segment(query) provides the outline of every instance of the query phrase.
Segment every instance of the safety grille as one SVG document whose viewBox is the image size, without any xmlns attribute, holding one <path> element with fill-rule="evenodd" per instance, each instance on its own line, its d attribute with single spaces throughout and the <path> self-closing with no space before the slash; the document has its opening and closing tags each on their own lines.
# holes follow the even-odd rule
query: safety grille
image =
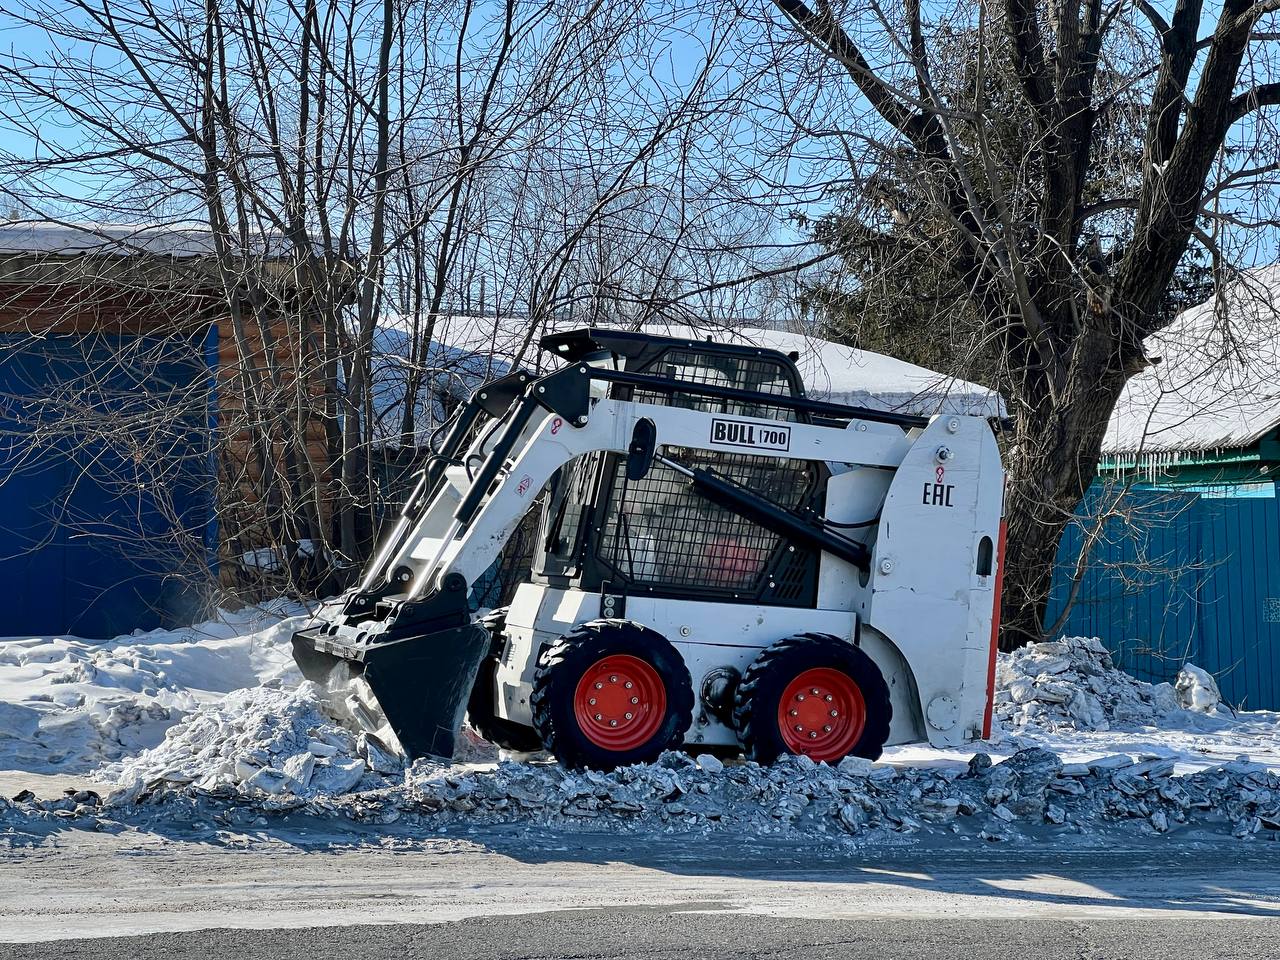
<svg viewBox="0 0 1280 960">
<path fill-rule="evenodd" d="M 788 396 L 794 391 L 786 366 L 773 359 L 727 356 L 673 348 L 648 367 L 645 372 L 694 383 L 709 384 L 760 393 Z M 637 401 L 733 415 L 780 420 L 796 420 L 794 411 L 767 403 L 753 403 L 704 397 L 687 393 L 668 394 L 652 391 L 637 389 L 633 396 Z"/>
<path fill-rule="evenodd" d="M 801 601 L 812 588 L 816 572 L 813 551 L 806 549 L 797 548 L 795 552 L 786 555 L 776 574 L 776 584 L 772 596 L 775 602 Z"/>
<path fill-rule="evenodd" d="M 780 541 L 779 536 L 706 499 L 692 489 L 687 478 L 657 462 L 641 481 L 627 481 L 624 461 L 615 467 L 611 497 L 604 514 L 599 557 L 624 581 L 652 588 L 694 588 L 730 592 L 749 592 L 757 588 Z M 766 458 L 737 454 L 667 447 L 663 455 L 690 467 L 707 467 L 792 510 L 809 498 L 814 484 L 813 467 L 801 460 Z"/>
</svg>

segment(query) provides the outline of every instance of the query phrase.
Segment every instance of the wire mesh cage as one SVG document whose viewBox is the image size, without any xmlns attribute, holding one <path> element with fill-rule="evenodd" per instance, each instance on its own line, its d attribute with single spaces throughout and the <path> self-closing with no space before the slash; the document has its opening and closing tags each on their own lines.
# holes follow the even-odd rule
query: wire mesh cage
<svg viewBox="0 0 1280 960">
<path fill-rule="evenodd" d="M 628 481 L 623 461 L 615 466 L 610 498 L 603 516 L 599 558 L 627 582 L 650 587 L 707 589 L 732 593 L 756 589 L 781 541 L 780 536 L 696 493 L 685 476 L 658 462 L 642 480 Z M 664 454 L 688 467 L 707 467 L 786 508 L 796 510 L 810 497 L 815 480 L 813 468 L 806 461 L 667 447 Z"/>
<path fill-rule="evenodd" d="M 647 368 L 646 372 L 692 383 L 714 385 L 758 393 L 791 396 L 795 388 L 788 369 L 781 363 L 771 358 L 734 356 L 672 348 Z M 780 406 L 755 401 L 709 398 L 686 392 L 667 393 L 651 390 L 637 389 L 632 396 L 635 401 L 676 406 L 702 411 L 779 420 L 795 420 L 795 412 Z"/>
</svg>

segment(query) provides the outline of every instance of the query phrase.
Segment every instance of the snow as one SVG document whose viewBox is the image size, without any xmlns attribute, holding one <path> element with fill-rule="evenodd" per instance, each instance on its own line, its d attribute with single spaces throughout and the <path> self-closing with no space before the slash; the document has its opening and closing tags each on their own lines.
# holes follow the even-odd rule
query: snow
<svg viewBox="0 0 1280 960">
<path fill-rule="evenodd" d="M 214 700 L 233 690 L 275 678 L 297 677 L 287 640 L 304 610 L 296 605 L 276 601 L 262 608 L 248 608 L 238 613 L 221 613 L 212 621 L 181 629 L 140 632 L 107 640 L 89 640 L 73 637 L 0 637 L 0 769 L 18 769 L 36 773 L 86 773 L 102 763 L 127 756 L 158 743 L 169 726 L 201 704 Z"/>
<path fill-rule="evenodd" d="M 212 256 L 216 253 L 213 233 L 207 225 L 194 221 L 152 224 L 93 223 L 45 220 L 0 220 L 0 257 L 35 254 L 66 256 L 93 254 L 117 256 L 151 255 L 186 259 Z M 285 239 L 281 236 L 262 235 L 258 242 L 264 255 L 271 255 L 271 240 L 280 248 L 276 255 L 285 253 Z"/>
<path fill-rule="evenodd" d="M 104 801 L 89 790 L 43 801 L 27 794 L 0 809 L 0 818 L 133 822 L 211 821 L 241 824 L 296 813 L 347 823 L 391 824 L 429 834 L 455 826 L 512 825 L 524 829 L 664 834 L 728 832 L 758 838 L 865 845 L 941 839 L 996 843 L 1106 843 L 1115 836 L 1255 839 L 1280 835 L 1280 715 L 1262 712 L 1230 714 L 1214 702 L 1210 677 L 1188 664 L 1175 684 L 1144 684 L 1118 670 L 1098 640 L 1072 637 L 1027 648 L 999 660 L 995 735 L 977 749 L 938 750 L 922 745 L 891 748 L 878 763 L 849 757 L 833 767 L 797 756 L 765 768 L 738 758 L 668 752 L 656 762 L 608 772 L 572 771 L 541 757 L 500 760 L 465 734 L 460 758 L 451 763 L 419 761 L 407 767 L 373 736 L 346 728 L 327 712 L 319 689 L 292 671 L 286 640 L 296 624 L 280 606 L 183 631 L 159 631 L 97 644 L 65 638 L 33 638 L 0 642 L 0 746 L 9 765 L 29 770 L 75 766 L 116 787 Z"/>
<path fill-rule="evenodd" d="M 999 658 L 994 714 L 1011 733 L 1030 728 L 1051 732 L 1062 730 L 1108 731 L 1114 726 L 1157 723 L 1182 710 L 1173 687 L 1167 683 L 1153 685 L 1139 681 L 1115 667 L 1106 648 L 1097 638 L 1065 637 L 1057 641 L 1030 644 Z"/>
<path fill-rule="evenodd" d="M 1003 402 L 996 391 L 887 356 L 838 344 L 806 333 L 733 326 L 713 330 L 659 323 L 646 326 L 645 333 L 705 341 L 709 336 L 718 341 L 799 353 L 797 365 L 809 395 L 816 399 L 912 414 L 956 413 L 995 416 L 1004 414 Z M 509 363 L 520 355 L 529 331 L 524 318 L 478 318 L 452 317 L 442 319 L 435 335 L 439 341 L 460 352 L 486 358 L 497 357 Z M 582 325 L 564 321 L 552 324 L 545 332 L 562 332 Z M 534 348 L 524 351 L 523 363 L 528 366 L 540 359 Z"/>
<path fill-rule="evenodd" d="M 250 794 L 311 796 L 344 794 L 357 786 L 372 766 L 396 773 L 401 765 L 365 735 L 358 738 L 324 715 L 319 689 L 307 680 L 292 688 L 284 688 L 277 679 L 263 686 L 234 691 L 218 701 L 201 705 L 180 723 L 169 729 L 164 740 L 153 748 L 98 771 L 96 776 L 119 784 L 124 790 L 117 800 L 135 799 L 142 791 L 159 783 L 192 784 L 205 791 L 225 787 Z"/>
<path fill-rule="evenodd" d="M 1174 686 L 1178 702 L 1186 710 L 1209 714 L 1216 714 L 1221 700 L 1221 695 L 1215 679 L 1208 672 L 1193 664 L 1187 663 L 1182 668 L 1175 679 Z"/>
<path fill-rule="evenodd" d="M 1104 454 L 1125 455 L 1142 465 L 1157 465 L 1185 451 L 1212 451 L 1246 446 L 1280 424 L 1280 265 L 1245 273 L 1215 299 L 1182 312 L 1169 327 L 1144 341 L 1147 357 L 1160 360 L 1129 380 L 1112 413 L 1103 446 Z"/>
<path fill-rule="evenodd" d="M 153 771 L 99 804 L 69 799 L 15 803 L 17 814 L 34 817 L 66 815 L 152 823 L 192 819 L 268 823 L 264 816 L 298 814 L 407 829 L 427 836 L 451 829 L 509 825 L 520 829 L 658 836 L 726 834 L 799 843 L 896 844 L 907 838 L 1105 846 L 1123 838 L 1181 835 L 1193 840 L 1280 836 L 1280 774 L 1244 758 L 1181 774 L 1171 759 L 1147 754 L 1106 756 L 1089 763 L 1071 763 L 1042 747 L 1023 747 L 1001 762 L 982 752 L 955 766 L 846 763 L 832 766 L 790 756 L 764 768 L 752 762 L 705 763 L 680 752 L 665 752 L 657 761 L 607 772 L 571 771 L 548 761 L 455 765 L 419 761 L 398 777 L 366 777 L 351 791 L 355 776 L 337 786 L 316 783 L 322 771 L 341 771 L 345 762 L 309 754 L 305 737 L 324 722 L 306 708 L 269 727 L 264 740 L 279 747 L 252 772 L 220 751 L 200 755 L 171 771 Z"/>
<path fill-rule="evenodd" d="M 1186 775 L 1247 756 L 1280 772 L 1280 712 L 1258 710 L 1235 713 L 1220 704 L 1211 675 L 1192 664 L 1182 664 L 1172 683 L 1149 684 L 1138 680 L 1116 668 L 1104 646 L 1095 638 L 1066 638 L 1027 646 L 998 658 L 993 733 L 988 748 L 994 756 L 1009 756 L 1029 746 L 1051 750 L 1069 764 L 1094 764 L 1106 756 L 1127 764 L 1133 756 L 1159 757 Z M 919 743 L 887 749 L 886 758 L 903 765 L 955 766 L 967 762 L 967 750 L 940 750 Z"/>
</svg>

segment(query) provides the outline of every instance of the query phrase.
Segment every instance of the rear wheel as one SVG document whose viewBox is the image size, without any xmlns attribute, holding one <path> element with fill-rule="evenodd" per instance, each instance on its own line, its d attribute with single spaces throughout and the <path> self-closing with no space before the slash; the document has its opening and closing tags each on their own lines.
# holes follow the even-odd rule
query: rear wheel
<svg viewBox="0 0 1280 960">
<path fill-rule="evenodd" d="M 665 638 L 644 626 L 626 621 L 600 620 L 582 624 L 542 652 L 533 684 L 532 704 L 534 725 L 543 745 L 568 767 L 605 769 L 655 760 L 663 750 L 679 744 L 692 719 L 693 695 L 690 677 L 682 658 Z"/>
<path fill-rule="evenodd" d="M 479 622 L 489 633 L 491 640 L 490 650 L 480 665 L 467 705 L 467 722 L 484 739 L 505 749 L 523 752 L 531 752 L 543 749 L 536 732 L 530 727 L 497 716 L 496 705 L 497 692 L 496 673 L 505 641 L 504 635 L 506 608 L 499 608 L 482 617 Z"/>
<path fill-rule="evenodd" d="M 747 671 L 736 692 L 734 720 L 748 757 L 762 763 L 771 763 L 782 753 L 805 755 L 814 760 L 833 763 L 848 755 L 877 760 L 888 737 L 892 710 L 888 687 L 879 669 L 867 654 L 846 640 L 826 634 L 801 634 L 778 642 L 763 650 Z"/>
</svg>

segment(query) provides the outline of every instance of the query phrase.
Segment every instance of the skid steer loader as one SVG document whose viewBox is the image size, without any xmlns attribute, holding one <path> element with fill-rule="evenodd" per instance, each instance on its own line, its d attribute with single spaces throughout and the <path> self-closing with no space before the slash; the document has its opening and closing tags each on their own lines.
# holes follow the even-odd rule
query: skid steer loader
<svg viewBox="0 0 1280 960">
<path fill-rule="evenodd" d="M 874 759 L 886 744 L 920 741 L 953 746 L 989 735 L 1000 583 L 1003 473 L 992 422 L 972 415 L 908 416 L 807 399 L 792 357 L 769 349 L 585 328 L 540 341 L 566 364 L 545 377 L 517 371 L 480 387 L 463 406 L 357 587 L 320 608 L 313 623 L 292 639 L 304 675 L 325 685 L 354 719 L 410 756 L 450 757 L 465 710 L 481 734 L 512 750 L 548 749 L 566 766 L 604 768 L 652 760 L 671 747 L 739 749 L 762 763 L 788 752 L 831 763 L 849 754 Z M 475 622 L 467 599 L 540 494 L 543 499 L 531 577 L 516 588 L 509 606 Z"/>
</svg>

